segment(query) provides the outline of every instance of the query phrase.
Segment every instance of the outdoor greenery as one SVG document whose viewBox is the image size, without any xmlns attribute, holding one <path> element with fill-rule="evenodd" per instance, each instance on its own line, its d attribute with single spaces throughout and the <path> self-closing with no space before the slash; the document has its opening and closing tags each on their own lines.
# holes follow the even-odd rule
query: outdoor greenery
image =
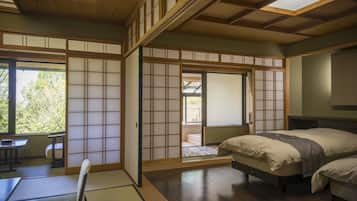
<svg viewBox="0 0 357 201">
<path fill-rule="evenodd" d="M 65 73 L 56 71 L 38 71 L 37 78 L 29 82 L 27 85 L 22 87 L 21 89 L 17 88 L 22 97 L 20 100 L 17 96 L 16 107 L 16 134 L 37 133 L 45 133 L 65 130 Z M 8 85 L 5 84 L 8 80 L 7 76 L 2 74 L 0 70 L 0 132 L 7 132 L 8 118 L 8 105 L 7 101 L 8 93 Z"/>
<path fill-rule="evenodd" d="M 0 133 L 7 132 L 8 124 L 8 72 L 7 68 L 0 68 Z"/>
<path fill-rule="evenodd" d="M 39 71 L 36 81 L 30 83 L 22 89 L 21 93 L 24 98 L 23 101 L 18 101 L 16 104 L 16 133 L 37 133 L 42 132 L 46 133 L 51 132 L 61 131 L 65 130 L 65 73 L 63 72 Z"/>
</svg>

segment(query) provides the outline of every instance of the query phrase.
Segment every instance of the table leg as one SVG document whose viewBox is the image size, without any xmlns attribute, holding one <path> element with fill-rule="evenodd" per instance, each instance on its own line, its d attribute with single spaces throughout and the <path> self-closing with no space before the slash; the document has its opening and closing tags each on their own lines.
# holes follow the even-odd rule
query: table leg
<svg viewBox="0 0 357 201">
<path fill-rule="evenodd" d="M 14 150 L 12 149 L 7 150 L 9 151 L 9 171 L 15 171 L 14 167 L 13 169 L 14 163 Z"/>
</svg>

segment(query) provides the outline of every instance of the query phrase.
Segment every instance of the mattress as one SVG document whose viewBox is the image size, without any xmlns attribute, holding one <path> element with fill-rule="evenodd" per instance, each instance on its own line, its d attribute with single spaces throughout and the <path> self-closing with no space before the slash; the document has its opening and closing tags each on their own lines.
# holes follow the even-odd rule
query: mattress
<svg viewBox="0 0 357 201">
<path fill-rule="evenodd" d="M 244 135 L 246 136 L 235 137 L 224 141 L 219 147 L 219 155 L 226 155 L 236 153 L 256 159 L 259 161 L 266 161 L 269 165 L 270 171 L 274 172 L 292 164 L 302 164 L 302 159 L 299 151 L 289 144 L 257 135 Z M 336 159 L 353 154 L 357 152 L 357 135 L 352 133 L 333 129 L 321 128 L 314 128 L 316 129 L 281 131 L 276 131 L 276 133 L 303 138 L 313 141 L 321 146 L 326 157 L 331 160 Z"/>
<path fill-rule="evenodd" d="M 357 190 L 356 192 L 357 186 L 357 185 L 353 184 L 349 184 L 337 181 L 331 181 L 330 184 L 330 188 L 331 194 L 337 197 L 347 201 L 355 201 L 357 196 Z"/>
<path fill-rule="evenodd" d="M 299 161 L 299 163 L 295 163 L 284 165 L 280 168 L 276 170 L 272 171 L 268 162 L 263 160 L 254 158 L 247 156 L 242 155 L 237 153 L 233 153 L 232 156 L 232 160 L 248 166 L 262 171 L 276 176 L 291 176 L 301 174 L 302 170 L 302 165 Z"/>
</svg>

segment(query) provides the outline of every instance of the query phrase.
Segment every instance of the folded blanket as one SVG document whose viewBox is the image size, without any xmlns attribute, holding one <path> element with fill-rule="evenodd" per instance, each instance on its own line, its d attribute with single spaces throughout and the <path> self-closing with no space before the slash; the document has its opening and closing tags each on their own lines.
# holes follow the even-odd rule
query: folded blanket
<svg viewBox="0 0 357 201">
<path fill-rule="evenodd" d="M 324 189 L 327 185 L 328 184 L 330 179 L 341 182 L 351 184 L 356 184 L 357 186 L 357 155 L 353 156 L 336 160 L 329 163 L 323 166 L 318 170 L 315 173 L 312 178 L 311 183 L 311 189 L 313 193 L 317 192 Z"/>
</svg>

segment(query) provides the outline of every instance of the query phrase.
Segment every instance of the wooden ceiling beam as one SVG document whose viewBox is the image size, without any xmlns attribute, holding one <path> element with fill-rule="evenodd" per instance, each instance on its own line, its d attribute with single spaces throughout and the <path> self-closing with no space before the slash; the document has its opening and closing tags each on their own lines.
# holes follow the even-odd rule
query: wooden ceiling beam
<svg viewBox="0 0 357 201">
<path fill-rule="evenodd" d="M 235 15 L 229 19 L 231 25 L 232 24 L 236 23 L 245 16 L 249 14 L 266 6 L 272 3 L 277 0 L 265 0 L 258 3 L 252 4 L 247 8 L 245 6 L 246 10 L 240 12 Z M 239 6 L 239 4 L 236 3 L 234 4 Z"/>
<path fill-rule="evenodd" d="M 357 5 L 350 8 L 346 11 L 340 13 L 330 17 L 326 18 L 326 20 L 317 21 L 306 24 L 296 28 L 294 31 L 296 33 L 298 33 L 304 30 L 309 29 L 316 26 L 324 24 L 328 22 L 340 19 L 344 17 L 346 17 L 350 15 L 356 14 L 357 6 Z"/>
<path fill-rule="evenodd" d="M 200 16 L 195 19 L 197 20 L 207 22 L 215 23 L 233 26 L 239 26 L 249 28 L 264 30 L 270 31 L 287 34 L 291 34 L 301 36 L 303 36 L 307 38 L 312 36 L 306 34 L 296 33 L 290 30 L 280 28 L 276 27 L 271 27 L 264 29 L 263 25 L 258 23 L 240 21 L 240 23 L 238 24 L 230 24 L 229 20 L 227 20 L 220 18 L 208 16 Z"/>
<path fill-rule="evenodd" d="M 278 17 L 263 24 L 263 28 L 266 28 L 264 29 L 268 28 L 277 23 L 285 20 L 289 18 L 291 16 L 284 15 L 279 17 Z"/>
</svg>

